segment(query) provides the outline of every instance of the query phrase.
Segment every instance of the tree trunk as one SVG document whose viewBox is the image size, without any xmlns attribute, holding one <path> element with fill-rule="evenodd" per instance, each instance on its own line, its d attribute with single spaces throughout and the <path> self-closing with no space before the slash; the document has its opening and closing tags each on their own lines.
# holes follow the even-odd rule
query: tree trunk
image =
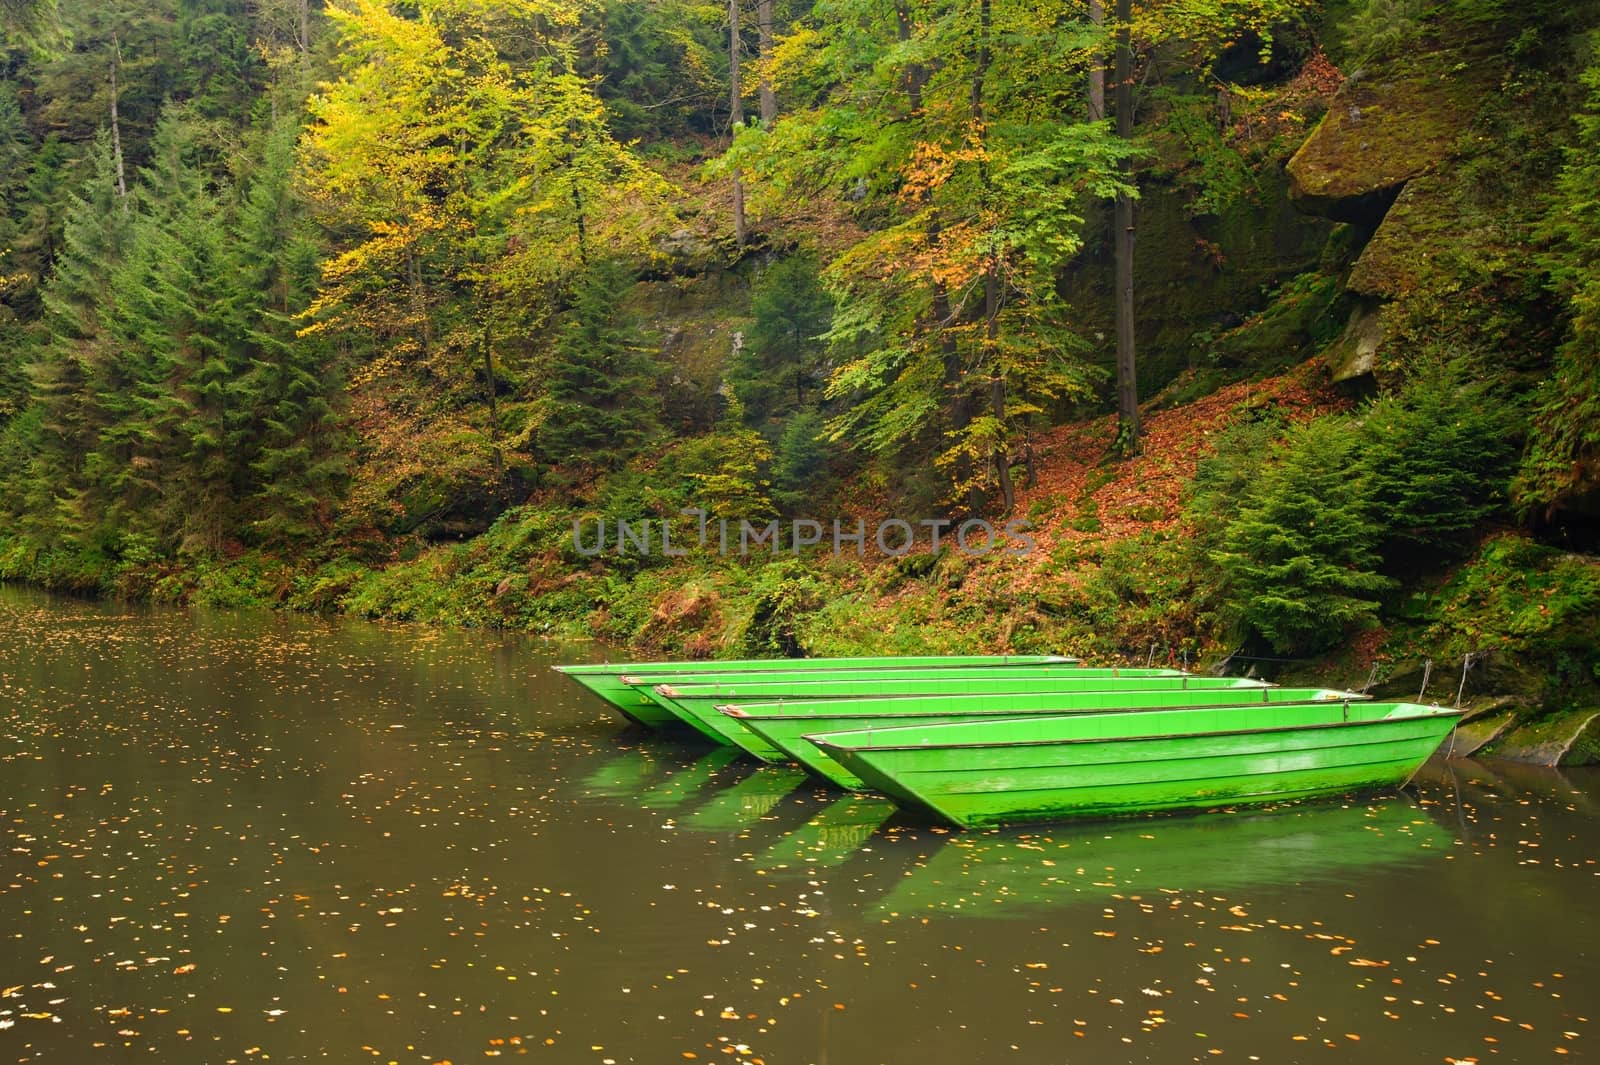
<svg viewBox="0 0 1600 1065">
<path fill-rule="evenodd" d="M 586 218 L 581 190 L 575 176 L 570 190 L 575 212 L 576 230 L 580 263 L 586 271 L 589 264 L 587 242 L 587 231 Z"/>
<path fill-rule="evenodd" d="M 965 431 L 971 420 L 971 403 L 966 391 L 965 378 L 958 348 L 948 330 L 953 323 L 954 314 L 946 285 L 935 276 L 929 279 L 931 291 L 929 331 L 937 334 L 942 361 L 943 382 L 948 399 L 949 433 L 956 436 Z M 923 110 L 922 92 L 929 75 L 920 63 L 908 64 L 905 79 L 908 117 L 916 118 Z M 897 38 L 900 43 L 910 42 L 913 23 L 908 0 L 898 0 L 896 6 Z M 938 248 L 942 238 L 942 225 L 938 212 L 930 213 L 925 233 L 928 248 Z M 970 477 L 970 465 L 964 458 L 957 461 L 956 480 L 967 481 Z"/>
<path fill-rule="evenodd" d="M 485 314 L 482 344 L 487 396 L 489 412 L 489 430 L 493 470 L 497 482 L 504 479 L 504 460 L 500 445 L 497 398 L 497 388 L 492 349 L 492 335 L 490 322 Z"/>
<path fill-rule="evenodd" d="M 1010 462 L 1005 438 L 1006 420 L 1006 385 L 1003 367 L 998 356 L 1000 294 L 999 263 L 995 253 L 990 253 L 984 268 L 984 324 L 981 360 L 988 368 L 990 379 L 990 408 L 998 426 L 990 456 L 1006 514 L 1015 506 L 1015 493 L 1010 474 Z M 990 177 L 981 153 L 986 147 L 987 135 L 984 101 L 985 83 L 991 60 L 990 36 L 992 24 L 992 0 L 979 0 L 979 35 L 970 95 L 971 118 L 980 150 L 979 177 L 986 198 L 990 192 Z"/>
<path fill-rule="evenodd" d="M 757 7 L 759 59 L 761 63 L 759 86 L 759 99 L 760 115 L 763 127 L 770 127 L 777 114 L 777 103 L 768 72 L 768 65 L 771 61 L 773 41 L 773 0 L 758 0 Z"/>
<path fill-rule="evenodd" d="M 431 347 L 431 323 L 429 322 L 427 300 L 423 285 L 421 263 L 415 247 L 408 247 L 406 251 L 406 267 L 410 301 L 413 320 L 413 334 L 419 346 L 419 353 L 424 358 L 428 357 Z"/>
<path fill-rule="evenodd" d="M 1089 73 L 1088 90 L 1088 118 L 1090 122 L 1099 122 L 1106 117 L 1105 100 L 1105 69 L 1098 55 L 1093 59 Z M 1104 0 L 1089 0 L 1089 20 L 1097 27 L 1104 26 L 1105 16 Z"/>
<path fill-rule="evenodd" d="M 735 133 L 735 128 L 743 123 L 742 85 L 740 71 L 741 45 L 739 0 L 729 0 L 728 6 L 730 29 L 730 139 Z M 736 244 L 742 251 L 747 235 L 743 186 L 741 174 L 738 168 L 733 169 L 733 221 Z"/>
<path fill-rule="evenodd" d="M 1137 389 L 1134 321 L 1134 208 L 1132 196 L 1125 193 L 1117 197 L 1114 222 L 1114 246 L 1116 293 L 1116 354 L 1119 442 L 1124 455 L 1137 454 L 1140 448 L 1140 427 Z M 1115 102 L 1117 135 L 1126 142 L 1133 135 L 1133 62 L 1131 36 L 1131 0 L 1117 0 L 1116 17 L 1118 22 L 1115 64 Z M 1119 164 L 1124 180 L 1134 181 L 1132 160 L 1125 157 Z"/>
<path fill-rule="evenodd" d="M 123 153 L 121 147 L 118 102 L 118 68 L 120 64 L 120 42 L 118 36 L 113 37 L 114 53 L 110 73 L 110 112 L 113 153 L 118 195 L 124 211 L 127 211 L 127 194 Z"/>
<path fill-rule="evenodd" d="M 303 58 L 309 54 L 309 0 L 298 0 L 298 46 Z"/>
</svg>

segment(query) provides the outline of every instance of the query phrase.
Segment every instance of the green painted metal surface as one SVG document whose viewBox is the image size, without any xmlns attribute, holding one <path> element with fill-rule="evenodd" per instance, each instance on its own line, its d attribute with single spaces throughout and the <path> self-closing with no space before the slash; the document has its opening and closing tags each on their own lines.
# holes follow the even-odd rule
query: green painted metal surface
<svg viewBox="0 0 1600 1065">
<path fill-rule="evenodd" d="M 815 735 L 815 743 L 866 783 L 900 802 L 962 827 L 1165 810 L 1207 808 L 1335 794 L 1402 783 L 1439 745 L 1462 711 L 1400 703 L 1321 702 L 1228 708 L 1057 715 Z"/>
<path fill-rule="evenodd" d="M 658 684 L 690 675 L 712 677 L 727 675 L 854 671 L 858 670 L 953 669 L 977 667 L 996 668 L 1015 666 L 1070 666 L 1078 660 L 1066 656 L 1048 655 L 972 656 L 887 656 L 848 658 L 630 662 L 562 665 L 554 668 L 617 708 L 629 720 L 651 727 L 672 724 L 677 719 L 621 679 L 626 675 L 636 675 Z"/>
<path fill-rule="evenodd" d="M 838 701 L 910 696 L 1001 695 L 1108 690 L 1184 688 L 1203 689 L 1269 687 L 1265 682 L 1232 678 L 1195 677 L 1171 670 L 1091 670 L 1078 667 L 1036 667 L 982 670 L 912 671 L 878 672 L 846 681 L 829 674 L 793 674 L 781 679 L 743 677 L 691 684 L 684 680 L 650 686 L 647 678 L 626 677 L 675 717 L 715 742 L 737 745 L 765 760 L 789 760 L 787 756 L 723 717 L 717 709 L 720 705 L 788 701 Z"/>
<path fill-rule="evenodd" d="M 843 788 L 863 788 L 862 780 L 807 738 L 808 734 L 964 722 L 972 719 L 1167 708 L 1174 709 L 1353 699 L 1362 697 L 1335 689 L 1258 687 L 1250 688 L 1196 688 L 1099 690 L 1015 696 L 880 699 L 855 702 L 833 701 L 734 706 L 720 712 L 728 723 L 743 727 L 777 749 L 785 760 L 796 760 L 816 774 Z"/>
</svg>

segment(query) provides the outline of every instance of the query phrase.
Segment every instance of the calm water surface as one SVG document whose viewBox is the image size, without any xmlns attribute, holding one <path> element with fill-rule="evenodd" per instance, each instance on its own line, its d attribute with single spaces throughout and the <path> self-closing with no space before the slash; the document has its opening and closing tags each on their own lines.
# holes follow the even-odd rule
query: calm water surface
<svg viewBox="0 0 1600 1065">
<path fill-rule="evenodd" d="M 952 833 L 892 817 L 889 805 L 815 788 L 800 774 L 630 732 L 602 705 L 545 667 L 596 654 L 462 633 L 248 614 L 159 611 L 67 603 L 0 588 L 0 1062 L 462 1062 L 521 1055 L 557 1063 L 736 1061 L 818 1065 L 1243 1061 L 1521 1062 L 1592 1059 L 1600 991 L 1600 776 L 1465 762 L 1428 767 L 1408 793 L 1254 813 L 1112 822 L 1029 832 Z"/>
</svg>

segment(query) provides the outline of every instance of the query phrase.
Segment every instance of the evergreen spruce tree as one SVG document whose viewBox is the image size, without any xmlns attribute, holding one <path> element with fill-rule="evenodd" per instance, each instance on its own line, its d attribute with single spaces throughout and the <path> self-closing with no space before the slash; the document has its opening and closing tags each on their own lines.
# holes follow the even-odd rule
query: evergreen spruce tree
<svg viewBox="0 0 1600 1065">
<path fill-rule="evenodd" d="M 227 386 L 243 370 L 241 331 L 221 202 L 199 157 L 195 128 L 181 112 L 170 108 L 157 125 L 150 164 L 142 170 L 125 255 L 111 279 L 114 312 L 106 355 L 89 382 L 95 403 L 109 416 L 85 465 L 92 513 L 84 515 L 111 528 L 151 534 L 162 544 L 194 550 L 217 549 L 229 524 L 238 469 L 227 446 Z"/>
<path fill-rule="evenodd" d="M 1383 551 L 1387 570 L 1397 572 L 1420 560 L 1463 555 L 1473 546 L 1468 536 L 1476 526 L 1505 505 L 1511 465 L 1514 459 L 1512 420 L 1514 410 L 1479 387 L 1463 387 L 1446 367 L 1426 367 L 1397 394 L 1380 398 L 1369 407 L 1362 422 L 1361 466 L 1386 529 Z"/>
<path fill-rule="evenodd" d="M 816 498 L 826 477 L 827 453 L 822 441 L 826 426 L 820 414 L 811 410 L 803 410 L 793 415 L 785 425 L 777 446 L 773 469 L 773 501 L 785 511 L 794 513 Z"/>
<path fill-rule="evenodd" d="M 1246 629 L 1262 636 L 1281 654 L 1311 654 L 1330 647 L 1351 627 L 1369 622 L 1378 613 L 1377 595 L 1393 583 L 1376 572 L 1382 528 L 1372 519 L 1371 487 L 1357 474 L 1356 437 L 1347 419 L 1323 417 L 1298 429 L 1246 492 L 1236 515 L 1222 533 L 1220 549 L 1211 556 L 1224 575 L 1233 613 Z"/>
<path fill-rule="evenodd" d="M 27 388 L 20 355 L 23 344 L 23 324 L 13 303 L 30 280 L 18 262 L 13 247 L 17 230 L 11 207 L 17 202 L 25 179 L 30 148 L 28 136 L 14 90 L 9 84 L 0 81 L 0 206 L 0 257 L 0 429 L 25 407 Z"/>
<path fill-rule="evenodd" d="M 549 410 L 537 437 L 540 449 L 550 461 L 615 469 L 633 455 L 657 432 L 659 370 L 647 349 L 638 343 L 634 325 L 616 305 L 632 283 L 632 276 L 613 260 L 595 264 L 576 291 L 573 304 L 553 350 L 548 383 Z"/>
<path fill-rule="evenodd" d="M 754 424 L 797 408 L 816 398 L 821 386 L 826 342 L 818 339 L 832 327 L 833 301 L 819 281 L 817 262 L 809 254 L 798 253 L 778 261 L 761 275 L 751 302 L 755 320 L 729 370 L 729 380 Z"/>
<path fill-rule="evenodd" d="M 305 308 L 315 288 L 319 250 L 293 186 L 297 121 L 281 120 L 267 131 L 261 159 L 243 202 L 235 234 L 236 261 L 233 270 L 246 296 L 251 368 L 234 389 L 237 418 L 229 439 L 241 461 L 248 462 L 251 475 L 250 508 L 254 535 L 270 543 L 301 542 L 326 531 L 327 515 L 346 478 L 345 442 L 334 400 L 342 393 L 342 378 L 328 341 L 320 335 L 297 338 L 293 316 Z"/>
<path fill-rule="evenodd" d="M 99 433 L 108 426 L 113 415 L 100 407 L 91 385 L 105 363 L 109 341 L 106 324 L 112 317 L 112 276 L 121 264 L 130 218 L 119 203 L 109 138 L 100 136 L 88 156 L 88 176 L 81 188 L 67 197 L 59 249 L 49 281 L 41 290 L 46 336 L 36 360 L 28 366 L 32 403 L 38 410 L 32 422 L 33 438 L 26 467 L 10 470 L 27 531 L 42 540 L 75 538 L 84 530 L 80 518 L 89 493 L 84 459 L 95 450 Z"/>
</svg>

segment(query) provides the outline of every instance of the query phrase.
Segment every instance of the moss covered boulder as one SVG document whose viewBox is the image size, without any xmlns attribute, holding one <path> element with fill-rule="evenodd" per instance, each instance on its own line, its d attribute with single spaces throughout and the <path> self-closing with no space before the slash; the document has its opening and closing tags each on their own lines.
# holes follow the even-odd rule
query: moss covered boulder
<svg viewBox="0 0 1600 1065">
<path fill-rule="evenodd" d="M 1600 764 L 1600 706 L 1556 714 L 1522 725 L 1506 734 L 1487 748 L 1486 753 L 1499 758 L 1551 766 L 1579 766 Z"/>
<path fill-rule="evenodd" d="M 1489 60 L 1499 43 L 1461 27 L 1444 25 L 1405 54 L 1349 76 L 1316 130 L 1289 162 L 1290 196 L 1303 211 L 1369 227 L 1380 221 L 1406 182 L 1429 172 L 1453 154 L 1458 138 L 1466 129 L 1483 94 L 1494 91 L 1498 65 Z"/>
</svg>

